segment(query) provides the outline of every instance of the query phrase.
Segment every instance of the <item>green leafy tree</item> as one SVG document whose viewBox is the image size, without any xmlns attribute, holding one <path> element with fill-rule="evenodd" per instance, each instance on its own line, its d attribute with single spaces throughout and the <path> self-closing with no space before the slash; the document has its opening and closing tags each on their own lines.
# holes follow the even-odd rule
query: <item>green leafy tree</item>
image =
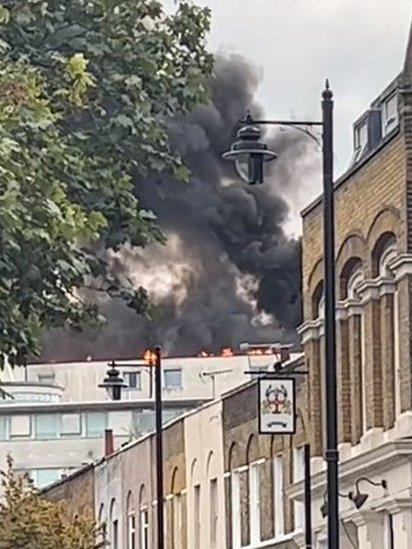
<svg viewBox="0 0 412 549">
<path fill-rule="evenodd" d="M 0 354 L 9 357 L 12 363 L 22 363 L 28 355 L 38 354 L 42 329 L 57 327 L 76 329 L 99 320 L 97 306 L 82 298 L 84 286 L 93 286 L 115 298 L 121 298 L 138 313 L 148 308 L 147 293 L 109 271 L 106 261 L 106 249 L 118 250 L 122 245 L 144 246 L 153 241 L 161 241 L 165 238 L 156 226 L 154 214 L 143 209 L 134 193 L 133 179 L 158 171 L 186 181 L 189 172 L 169 145 L 167 126 L 172 117 L 192 109 L 207 98 L 206 80 L 212 70 L 212 60 L 204 45 L 209 26 L 209 11 L 181 0 L 173 14 L 166 14 L 158 0 L 3 0 L 0 10 Z"/>
<path fill-rule="evenodd" d="M 13 461 L 9 458 L 7 471 L 1 472 L 4 494 L 0 504 L 0 549 L 95 549 L 101 546 L 102 530 L 93 519 L 91 514 L 77 515 L 73 517 L 68 506 L 65 502 L 53 502 L 46 499 L 36 490 L 28 477 L 24 475 L 17 475 L 13 468 Z"/>
</svg>

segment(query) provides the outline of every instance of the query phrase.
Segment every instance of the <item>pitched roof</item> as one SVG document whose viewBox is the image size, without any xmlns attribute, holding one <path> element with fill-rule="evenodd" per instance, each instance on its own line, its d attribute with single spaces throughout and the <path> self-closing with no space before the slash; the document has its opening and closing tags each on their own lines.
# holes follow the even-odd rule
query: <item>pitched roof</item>
<svg viewBox="0 0 412 549">
<path fill-rule="evenodd" d="M 404 75 L 405 79 L 412 83 L 412 21 L 411 23 L 408 42 L 406 52 L 404 67 Z"/>
</svg>

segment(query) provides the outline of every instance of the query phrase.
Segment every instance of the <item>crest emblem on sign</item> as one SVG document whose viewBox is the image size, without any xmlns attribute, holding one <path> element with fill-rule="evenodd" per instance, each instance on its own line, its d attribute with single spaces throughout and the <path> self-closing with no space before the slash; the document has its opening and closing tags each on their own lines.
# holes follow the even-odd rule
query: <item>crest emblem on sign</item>
<svg viewBox="0 0 412 549">
<path fill-rule="evenodd" d="M 291 402 L 288 396 L 288 392 L 285 385 L 277 386 L 269 385 L 265 392 L 265 398 L 261 405 L 261 412 L 264 414 L 291 414 Z"/>
</svg>

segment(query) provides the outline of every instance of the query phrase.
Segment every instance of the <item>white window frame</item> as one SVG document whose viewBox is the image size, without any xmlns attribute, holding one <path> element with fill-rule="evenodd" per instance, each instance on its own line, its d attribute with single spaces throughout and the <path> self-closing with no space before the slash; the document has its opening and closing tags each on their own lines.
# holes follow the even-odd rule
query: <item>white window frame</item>
<svg viewBox="0 0 412 549">
<path fill-rule="evenodd" d="M 398 97 L 396 92 L 394 92 L 385 99 L 382 103 L 382 132 L 383 136 L 384 136 L 391 132 L 394 128 L 398 126 L 399 122 L 398 105 Z M 395 113 L 391 116 L 388 115 L 388 106 L 392 101 L 395 106 Z"/>
<path fill-rule="evenodd" d="M 274 516 L 275 538 L 283 536 L 285 532 L 284 507 L 284 480 L 283 457 L 282 455 L 275 455 L 273 462 L 274 486 Z"/>
<path fill-rule="evenodd" d="M 219 511 L 219 501 L 218 484 L 218 480 L 216 477 L 209 480 L 209 498 L 210 520 L 210 530 L 209 534 L 210 542 L 211 547 L 215 547 L 217 542 L 218 529 Z"/>
<path fill-rule="evenodd" d="M 260 508 L 261 504 L 260 499 L 260 467 L 263 461 L 260 461 L 249 464 L 249 520 L 250 540 L 250 544 L 253 545 L 260 543 L 261 539 L 261 531 Z"/>
<path fill-rule="evenodd" d="M 201 484 L 196 484 L 193 488 L 193 545 L 194 549 L 199 549 L 200 545 L 201 527 Z"/>
<path fill-rule="evenodd" d="M 232 541 L 232 545 L 233 549 L 239 549 L 241 546 L 241 521 L 240 510 L 241 512 L 240 503 L 240 487 L 239 470 L 233 470 L 231 476 L 231 509 Z"/>
<path fill-rule="evenodd" d="M 363 153 L 366 148 L 368 144 L 368 122 L 366 118 L 363 122 L 358 124 L 354 129 L 354 151 L 357 159 Z M 364 141 L 361 139 L 364 138 Z M 365 132 L 363 135 L 363 131 Z"/>
<path fill-rule="evenodd" d="M 170 367 L 163 370 L 163 388 L 170 391 L 177 390 L 181 390 L 183 387 L 183 372 L 181 367 L 175 366 L 177 367 Z M 168 373 L 170 373 L 171 372 L 179 372 L 180 376 L 180 384 L 178 385 L 166 385 L 166 378 Z"/>
<path fill-rule="evenodd" d="M 33 420 L 31 415 L 25 414 L 15 414 L 17 415 L 13 415 L 9 416 L 9 435 L 10 439 L 15 439 L 28 438 L 32 437 L 33 431 Z M 13 421 L 17 418 L 23 418 L 21 417 L 29 419 L 28 420 L 28 432 L 25 432 L 21 434 L 20 433 L 16 434 L 13 433 Z"/>
<path fill-rule="evenodd" d="M 65 438 L 76 437 L 81 435 L 82 429 L 82 421 L 81 414 L 76 412 L 71 412 L 67 413 L 61 413 L 60 416 L 60 422 L 59 420 L 60 426 L 60 437 Z M 63 430 L 63 418 L 66 416 L 75 416 L 77 419 L 78 425 L 76 430 L 71 429 L 67 430 Z"/>
<path fill-rule="evenodd" d="M 125 387 L 126 390 L 131 391 L 141 391 L 142 389 L 142 378 L 141 371 L 139 370 L 125 370 L 123 373 L 123 377 L 125 382 L 127 383 L 127 387 Z M 129 383 L 130 378 L 130 374 L 132 374 L 136 375 L 136 386 L 130 386 Z"/>
<path fill-rule="evenodd" d="M 293 447 L 293 481 L 294 483 L 302 481 L 304 478 L 304 447 Z M 304 504 L 300 501 L 294 501 L 293 507 L 294 507 L 295 526 L 295 530 L 301 530 L 304 525 Z"/>
<path fill-rule="evenodd" d="M 181 493 L 173 494 L 172 504 L 173 518 L 173 549 L 181 549 L 182 545 L 182 497 Z"/>
<path fill-rule="evenodd" d="M 147 506 L 142 506 L 140 509 L 140 543 L 141 549 L 149 549 L 149 512 Z"/>
</svg>

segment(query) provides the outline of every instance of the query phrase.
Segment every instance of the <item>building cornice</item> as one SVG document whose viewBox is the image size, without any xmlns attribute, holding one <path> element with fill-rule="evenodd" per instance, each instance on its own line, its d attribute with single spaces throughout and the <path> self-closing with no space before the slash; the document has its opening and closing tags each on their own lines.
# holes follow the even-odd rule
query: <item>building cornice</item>
<svg viewBox="0 0 412 549">
<path fill-rule="evenodd" d="M 154 409 L 155 405 L 154 400 L 125 400 L 123 401 L 98 401 L 80 402 L 36 403 L 18 402 L 11 404 L 0 404 L 0 413 L 3 415 L 11 415 L 37 413 L 59 413 L 74 412 L 99 411 L 127 411 L 131 410 L 136 411 L 144 409 Z M 163 407 L 168 408 L 197 408 L 212 400 L 207 398 L 203 399 L 163 399 Z"/>
<path fill-rule="evenodd" d="M 339 477 L 341 485 L 344 483 L 353 484 L 357 477 L 380 474 L 394 467 L 397 463 L 408 462 L 412 462 L 412 438 L 387 442 L 382 444 L 377 447 L 341 462 L 339 468 Z M 326 473 L 323 471 L 312 475 L 312 494 L 318 497 L 322 496 L 326 488 Z M 287 491 L 287 495 L 293 499 L 301 500 L 303 498 L 304 488 L 303 480 L 291 485 Z"/>
<path fill-rule="evenodd" d="M 395 282 L 398 282 L 404 278 L 408 276 L 412 276 L 412 254 L 407 253 L 399 255 L 391 261 L 389 265 L 394 274 Z"/>
</svg>

